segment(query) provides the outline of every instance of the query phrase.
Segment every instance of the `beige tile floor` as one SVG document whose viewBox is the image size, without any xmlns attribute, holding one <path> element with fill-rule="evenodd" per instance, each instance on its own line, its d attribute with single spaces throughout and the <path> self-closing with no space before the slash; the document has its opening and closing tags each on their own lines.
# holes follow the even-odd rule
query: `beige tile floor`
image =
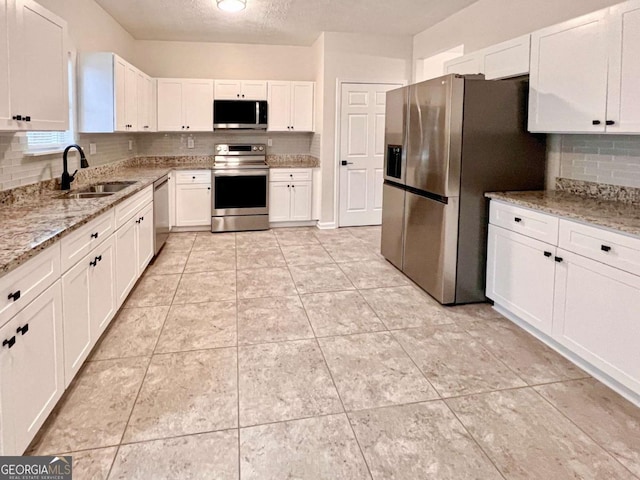
<svg viewBox="0 0 640 480">
<path fill-rule="evenodd" d="M 32 454 L 72 454 L 76 479 L 252 479 L 259 480 L 456 479 L 640 479 L 640 410 L 503 318 L 485 304 L 444 309 L 379 256 L 380 228 L 365 227 L 327 231 L 308 228 L 232 234 L 175 234 L 141 280 L 70 389 L 31 447 Z"/>
</svg>

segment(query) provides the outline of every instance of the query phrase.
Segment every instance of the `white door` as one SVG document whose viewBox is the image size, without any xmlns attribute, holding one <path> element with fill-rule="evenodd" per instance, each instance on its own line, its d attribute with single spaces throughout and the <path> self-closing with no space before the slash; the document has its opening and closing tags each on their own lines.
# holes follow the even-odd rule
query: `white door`
<svg viewBox="0 0 640 480">
<path fill-rule="evenodd" d="M 314 130 L 314 82 L 293 82 L 291 88 L 291 129 L 295 131 L 309 132 Z"/>
<path fill-rule="evenodd" d="M 270 182 L 269 187 L 269 222 L 281 222 L 290 220 L 291 192 L 291 183 L 281 182 Z"/>
<path fill-rule="evenodd" d="M 291 82 L 269 82 L 268 89 L 268 106 L 269 110 L 268 121 L 268 127 L 269 131 L 291 131 Z"/>
<path fill-rule="evenodd" d="M 93 267 L 89 264 L 94 258 L 85 258 L 67 272 L 62 278 L 63 306 L 64 357 L 65 385 L 68 386 L 77 373 L 90 352 L 93 344 L 90 318 L 91 314 L 90 299 L 90 271 Z"/>
<path fill-rule="evenodd" d="M 241 81 L 241 95 L 243 99 L 250 100 L 267 100 L 267 82 L 263 81 Z"/>
<path fill-rule="evenodd" d="M 210 132 L 213 128 L 213 81 L 209 80 L 185 80 L 183 86 L 183 107 L 186 130 L 191 131 L 197 131 Z"/>
<path fill-rule="evenodd" d="M 402 86 L 398 84 L 362 84 L 344 83 L 341 92 L 340 175 L 339 226 L 380 225 L 382 218 L 382 202 L 385 120 L 386 92 Z"/>
<path fill-rule="evenodd" d="M 176 225 L 180 227 L 195 226 L 203 226 L 211 224 L 211 187 L 206 184 L 180 184 L 176 186 Z"/>
<path fill-rule="evenodd" d="M 528 129 L 533 132 L 586 133 L 605 131 L 607 94 L 607 74 L 608 64 L 606 27 L 608 10 L 603 10 L 532 33 L 531 52 L 529 114 Z"/>
<path fill-rule="evenodd" d="M 312 208 L 312 186 L 311 182 L 293 182 L 291 190 L 291 221 L 306 221 L 311 220 Z"/>
<path fill-rule="evenodd" d="M 93 250 L 90 256 L 90 261 L 94 262 L 89 271 L 89 280 L 90 290 L 89 294 L 92 346 L 97 341 L 115 315 L 117 309 L 115 273 L 115 237 L 112 236 L 99 247 Z"/>
<path fill-rule="evenodd" d="M 9 56 L 8 35 L 0 35 L 0 130 L 7 130 L 17 128 L 17 123 L 12 120 L 13 115 L 12 110 L 9 86 Z M 8 1 L 0 1 L 0 30 L 7 32 L 8 24 Z"/>
<path fill-rule="evenodd" d="M 216 100 L 233 100 L 241 98 L 241 82 L 237 80 L 215 80 L 215 89 L 214 96 Z"/>
<path fill-rule="evenodd" d="M 125 224 L 115 233 L 116 241 L 116 284 L 117 304 L 119 308 L 122 305 L 128 294 L 136 283 L 138 276 L 137 237 L 136 239 L 137 229 L 136 218 L 134 217 Z"/>
<path fill-rule="evenodd" d="M 127 63 L 122 59 L 114 55 L 114 121 L 115 131 L 127 131 L 126 104 Z"/>
<path fill-rule="evenodd" d="M 140 274 L 144 271 L 154 254 L 154 237 L 153 214 L 153 203 L 151 203 L 140 211 L 137 226 L 137 241 L 138 246 L 137 250 L 138 254 L 138 270 Z"/>
<path fill-rule="evenodd" d="M 166 131 L 183 131 L 185 126 L 183 118 L 183 84 L 181 80 L 177 79 L 157 79 L 157 129 L 159 132 Z"/>
<path fill-rule="evenodd" d="M 487 263 L 487 285 L 486 295 L 496 303 L 514 313 L 543 333 L 551 334 L 553 312 L 556 247 L 502 228 L 490 224 L 488 238 Z"/>
<path fill-rule="evenodd" d="M 558 249 L 557 255 L 563 259 L 557 266 L 553 335 L 556 340 L 630 389 L 636 391 L 640 391 L 640 359 L 638 317 L 640 310 L 640 277 L 630 274 L 596 261 Z"/>
<path fill-rule="evenodd" d="M 30 130 L 54 130 L 63 131 L 68 129 L 69 119 L 68 61 L 66 41 L 66 23 L 61 19 L 31 0 L 18 0 L 15 4 L 15 20 L 9 24 L 15 27 L 9 32 L 10 58 L 10 67 L 12 98 L 16 98 L 17 114 L 30 117 L 30 121 L 21 123 L 21 127 Z"/>
<path fill-rule="evenodd" d="M 607 132 L 616 133 L 636 133 L 640 132 L 640 70 L 640 1 L 626 2 L 612 8 L 609 20 L 609 33 L 611 37 L 611 48 L 609 60 L 609 89 L 607 113 L 607 121 L 612 123 L 606 127 Z"/>
</svg>

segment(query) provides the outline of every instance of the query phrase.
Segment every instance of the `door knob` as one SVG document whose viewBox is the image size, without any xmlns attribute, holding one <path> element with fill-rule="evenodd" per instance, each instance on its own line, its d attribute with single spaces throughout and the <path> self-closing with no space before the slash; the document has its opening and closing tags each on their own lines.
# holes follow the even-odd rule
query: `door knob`
<svg viewBox="0 0 640 480">
<path fill-rule="evenodd" d="M 342 160 L 341 163 L 342 166 L 344 166 L 353 164 L 353 162 L 349 162 L 345 160 Z"/>
</svg>

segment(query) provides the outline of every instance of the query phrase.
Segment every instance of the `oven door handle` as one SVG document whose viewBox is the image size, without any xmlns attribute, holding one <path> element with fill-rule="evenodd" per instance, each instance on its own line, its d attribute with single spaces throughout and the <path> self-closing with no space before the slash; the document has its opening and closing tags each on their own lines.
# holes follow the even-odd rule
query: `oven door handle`
<svg viewBox="0 0 640 480">
<path fill-rule="evenodd" d="M 227 170 L 213 171 L 213 177 L 245 176 L 269 176 L 269 169 L 235 169 L 233 170 Z"/>
</svg>

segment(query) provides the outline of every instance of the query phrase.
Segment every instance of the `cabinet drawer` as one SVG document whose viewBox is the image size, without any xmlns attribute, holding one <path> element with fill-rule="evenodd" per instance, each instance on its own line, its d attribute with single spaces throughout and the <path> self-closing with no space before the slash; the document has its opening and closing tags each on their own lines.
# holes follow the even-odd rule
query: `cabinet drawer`
<svg viewBox="0 0 640 480">
<path fill-rule="evenodd" d="M 93 249 L 100 244 L 115 231 L 114 210 L 112 209 L 105 213 L 61 240 L 61 255 L 62 271 L 65 272 L 79 261 Z"/>
<path fill-rule="evenodd" d="M 20 311 L 58 279 L 61 273 L 60 254 L 60 241 L 56 243 L 5 276 L 0 279 L 0 326 Z"/>
<path fill-rule="evenodd" d="M 312 181 L 312 169 L 270 169 L 270 181 Z"/>
<path fill-rule="evenodd" d="M 559 218 L 550 215 L 496 201 L 491 201 L 490 212 L 490 223 L 504 228 L 539 240 L 553 245 L 557 245 Z"/>
<path fill-rule="evenodd" d="M 198 170 L 196 171 L 180 171 L 176 172 L 176 184 L 211 184 L 211 170 Z"/>
<path fill-rule="evenodd" d="M 567 220 L 560 220 L 559 241 L 560 248 L 564 249 L 640 276 L 640 238 L 636 238 Z"/>
<path fill-rule="evenodd" d="M 140 209 L 153 200 L 153 185 L 151 185 L 140 192 L 115 207 L 116 230 L 124 224 L 137 213 Z"/>
</svg>

